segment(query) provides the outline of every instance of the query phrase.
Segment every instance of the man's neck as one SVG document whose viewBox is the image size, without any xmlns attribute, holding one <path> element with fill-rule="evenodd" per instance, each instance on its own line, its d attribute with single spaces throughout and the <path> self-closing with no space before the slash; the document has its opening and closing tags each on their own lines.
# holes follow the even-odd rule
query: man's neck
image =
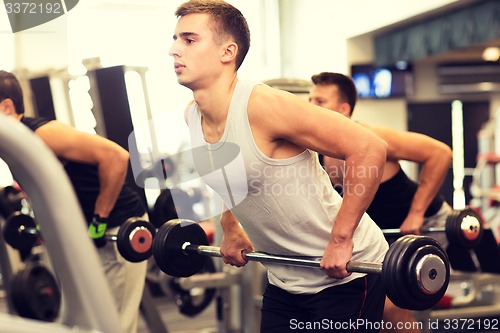
<svg viewBox="0 0 500 333">
<path fill-rule="evenodd" d="M 231 82 L 225 81 L 218 84 L 213 84 L 209 89 L 199 89 L 193 92 L 194 101 L 196 102 L 204 120 L 208 124 L 217 124 L 223 122 L 225 122 L 233 94 L 238 80 L 235 76 Z"/>
</svg>

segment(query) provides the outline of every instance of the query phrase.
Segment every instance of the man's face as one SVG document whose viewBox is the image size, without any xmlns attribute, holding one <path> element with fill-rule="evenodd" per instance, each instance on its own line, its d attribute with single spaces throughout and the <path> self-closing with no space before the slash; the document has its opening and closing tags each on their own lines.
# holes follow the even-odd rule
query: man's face
<svg viewBox="0 0 500 333">
<path fill-rule="evenodd" d="M 207 14 L 190 14 L 180 18 L 176 26 L 174 36 L 174 41 L 168 53 L 174 57 L 174 67 L 179 83 L 191 89 L 193 89 L 202 84 L 204 79 L 210 78 L 218 72 L 217 67 L 221 64 L 220 59 L 223 53 L 223 46 L 215 44 L 212 30 L 209 24 L 210 16 Z"/>
<path fill-rule="evenodd" d="M 340 110 L 340 106 L 342 103 L 339 98 L 338 88 L 337 85 L 331 84 L 326 85 L 313 85 L 310 91 L 309 96 L 309 102 L 315 105 L 330 109 L 331 110 L 339 112 Z"/>
</svg>

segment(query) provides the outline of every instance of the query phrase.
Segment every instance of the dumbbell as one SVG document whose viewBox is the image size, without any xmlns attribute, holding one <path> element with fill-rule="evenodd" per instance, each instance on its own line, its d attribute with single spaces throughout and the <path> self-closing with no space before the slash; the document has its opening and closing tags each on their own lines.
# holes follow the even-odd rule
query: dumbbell
<svg viewBox="0 0 500 333">
<path fill-rule="evenodd" d="M 31 250 L 37 243 L 39 239 L 39 234 L 37 229 L 37 225 L 34 220 L 30 215 L 24 214 L 19 211 L 17 211 L 7 216 L 3 230 L 3 235 L 5 242 L 14 248 L 22 252 Z"/>
<path fill-rule="evenodd" d="M 7 217 L 14 212 L 22 209 L 23 193 L 18 190 L 12 186 L 7 186 L 0 189 L 0 213 L 5 217 Z"/>
<path fill-rule="evenodd" d="M 474 248 L 480 244 L 483 234 L 484 227 L 482 218 L 474 208 L 467 208 L 463 210 L 455 210 L 447 217 L 445 225 L 446 226 L 422 228 L 419 230 L 421 234 L 433 233 L 434 232 L 445 232 L 447 239 L 450 244 L 456 244 L 470 249 Z M 385 236 L 402 236 L 400 229 L 382 229 Z"/>
<path fill-rule="evenodd" d="M 134 217 L 129 219 L 119 227 L 118 233 L 115 235 L 106 234 L 104 237 L 106 241 L 115 241 L 119 252 L 123 258 L 130 262 L 140 262 L 148 259 L 152 254 L 152 242 L 156 232 L 155 227 L 150 223 L 139 218 Z M 37 225 L 31 216 L 17 212 L 8 217 L 3 231 L 3 235 L 6 242 L 11 246 L 19 250 L 30 249 L 36 244 L 39 236 Z"/>
<path fill-rule="evenodd" d="M 347 271 L 371 274 L 380 274 L 385 285 L 386 293 L 393 303 L 399 307 L 414 310 L 423 310 L 428 309 L 435 305 L 445 293 L 449 283 L 450 273 L 450 267 L 448 257 L 439 243 L 435 239 L 425 236 L 408 235 L 401 237 L 392 244 L 385 256 L 383 263 L 375 263 L 351 261 L 347 264 Z M 208 246 L 207 236 L 201 227 L 193 221 L 181 219 L 175 219 L 167 222 L 159 228 L 153 242 L 153 256 L 159 268 L 168 275 L 179 277 L 186 277 L 196 274 L 204 265 L 208 257 L 221 257 L 220 248 L 213 246 Z M 258 252 L 246 253 L 246 259 L 250 261 L 316 268 L 320 268 L 320 260 L 309 260 Z"/>
</svg>

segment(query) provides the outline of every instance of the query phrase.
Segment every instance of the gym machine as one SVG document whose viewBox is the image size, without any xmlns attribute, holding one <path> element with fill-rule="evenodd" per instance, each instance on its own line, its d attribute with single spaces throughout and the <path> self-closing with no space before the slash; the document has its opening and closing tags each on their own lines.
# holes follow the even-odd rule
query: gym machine
<svg viewBox="0 0 500 333">
<path fill-rule="evenodd" d="M 21 124 L 3 115 L 0 115 L 0 156 L 9 166 L 18 182 L 30 198 L 33 210 L 37 215 L 41 229 L 46 230 L 44 237 L 46 249 L 53 261 L 53 265 L 60 281 L 65 308 L 58 323 L 49 323 L 16 317 L 9 314 L 0 314 L 0 332 L 10 333 L 25 332 L 73 332 L 121 332 L 118 315 L 94 246 L 89 239 L 80 236 L 87 233 L 86 224 L 68 178 L 59 162 L 39 138 Z"/>
</svg>

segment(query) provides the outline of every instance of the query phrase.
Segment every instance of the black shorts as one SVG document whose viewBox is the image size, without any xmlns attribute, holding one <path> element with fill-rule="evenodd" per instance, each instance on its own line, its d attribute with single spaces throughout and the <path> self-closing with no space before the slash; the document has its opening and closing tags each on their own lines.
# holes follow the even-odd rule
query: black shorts
<svg viewBox="0 0 500 333">
<path fill-rule="evenodd" d="M 379 332 L 381 324 L 385 297 L 385 291 L 379 274 L 370 274 L 364 277 L 356 279 L 348 283 L 328 288 L 316 294 L 292 294 L 272 285 L 268 285 L 264 293 L 262 309 L 261 333 L 310 332 Z"/>
</svg>

